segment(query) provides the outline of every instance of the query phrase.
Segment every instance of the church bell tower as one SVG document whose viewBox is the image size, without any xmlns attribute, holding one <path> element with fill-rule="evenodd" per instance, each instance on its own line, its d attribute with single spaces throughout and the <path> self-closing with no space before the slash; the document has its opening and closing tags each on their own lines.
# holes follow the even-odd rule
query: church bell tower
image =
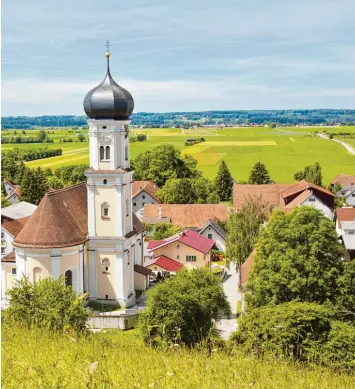
<svg viewBox="0 0 355 389">
<path fill-rule="evenodd" d="M 84 109 L 88 117 L 90 154 L 90 167 L 86 172 L 87 182 L 89 255 L 88 268 L 89 278 L 88 282 L 89 298 L 95 300 L 102 300 L 117 301 L 124 306 L 131 305 L 134 299 L 134 251 L 132 254 L 132 240 L 134 233 L 132 203 L 132 178 L 133 172 L 130 168 L 129 141 L 129 117 L 133 111 L 134 101 L 130 93 L 115 82 L 110 73 L 110 52 L 106 51 L 107 69 L 105 79 L 87 94 L 84 100 Z"/>
</svg>

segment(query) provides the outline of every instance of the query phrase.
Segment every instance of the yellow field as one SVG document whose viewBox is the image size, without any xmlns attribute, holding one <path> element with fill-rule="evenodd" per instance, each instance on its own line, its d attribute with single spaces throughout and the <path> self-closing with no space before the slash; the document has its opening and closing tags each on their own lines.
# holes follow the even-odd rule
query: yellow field
<svg viewBox="0 0 355 389">
<path fill-rule="evenodd" d="M 205 145 L 212 146 L 275 146 L 278 144 L 274 141 L 209 141 L 205 143 L 207 144 Z M 193 147 L 195 146 L 190 146 Z"/>
<path fill-rule="evenodd" d="M 194 155 L 194 158 L 197 159 L 199 165 L 204 166 L 214 166 L 219 162 L 223 159 L 222 158 L 227 154 L 225 153 L 207 153 L 209 152 L 205 153 Z"/>
</svg>

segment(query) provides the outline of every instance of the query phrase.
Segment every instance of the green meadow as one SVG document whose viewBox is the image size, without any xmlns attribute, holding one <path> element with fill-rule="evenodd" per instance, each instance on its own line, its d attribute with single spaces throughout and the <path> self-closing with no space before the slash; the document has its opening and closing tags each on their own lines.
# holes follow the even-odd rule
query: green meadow
<svg viewBox="0 0 355 389">
<path fill-rule="evenodd" d="M 137 330 L 121 331 L 112 330 L 101 333 L 94 333 L 79 338 L 74 335 L 55 334 L 39 329 L 25 330 L 3 324 L 2 328 L 1 385 L 5 389 L 37 389 L 41 388 L 90 389 L 112 388 L 123 389 L 249 389 L 354 389 L 354 376 L 317 366 L 293 363 L 272 358 L 261 360 L 251 356 L 243 356 L 236 347 L 224 350 L 214 347 L 209 357 L 206 349 L 188 349 L 181 347 L 152 348 L 145 346 Z"/>
<path fill-rule="evenodd" d="M 343 146 L 332 141 L 312 136 L 312 132 L 319 131 L 320 127 L 295 127 L 276 129 L 264 127 L 244 127 L 242 128 L 208 129 L 192 129 L 188 130 L 174 129 L 131 129 L 133 134 L 143 133 L 147 135 L 147 141 L 130 143 L 131 160 L 141 153 L 163 143 L 170 143 L 180 150 L 185 154 L 191 154 L 198 162 L 198 167 L 207 178 L 214 178 L 221 160 L 225 160 L 235 180 L 246 180 L 253 165 L 258 161 L 265 163 L 270 173 L 271 178 L 277 183 L 289 183 L 293 181 L 293 174 L 307 165 L 318 161 L 322 166 L 324 184 L 329 183 L 338 173 L 355 174 L 355 156 L 347 152 Z M 63 155 L 42 160 L 27 162 L 28 167 L 48 167 L 54 169 L 61 166 L 76 164 L 89 163 L 89 141 L 77 142 L 78 133 L 68 133 L 68 129 L 54 130 L 55 134 L 48 134 L 55 142 L 51 144 L 22 144 L 18 145 L 8 144 L 2 145 L 2 150 L 6 151 L 15 147 L 25 148 L 36 147 L 63 148 Z M 327 132 L 350 132 L 355 134 L 355 127 L 326 127 Z M 206 141 L 192 146 L 184 146 L 186 139 L 192 137 L 204 137 Z M 341 138 L 355 147 L 355 138 Z M 59 140 L 69 137 L 73 139 L 73 143 L 64 143 Z M 35 131 L 28 130 L 26 136 L 35 136 Z M 82 130 L 83 134 L 87 137 L 87 131 Z M 21 130 L 16 131 L 21 135 Z"/>
</svg>

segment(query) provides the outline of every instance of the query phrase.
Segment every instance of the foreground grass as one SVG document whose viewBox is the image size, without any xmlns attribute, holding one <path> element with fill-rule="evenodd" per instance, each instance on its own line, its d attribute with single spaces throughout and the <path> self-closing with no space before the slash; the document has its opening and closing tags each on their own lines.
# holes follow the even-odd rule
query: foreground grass
<svg viewBox="0 0 355 389">
<path fill-rule="evenodd" d="M 247 388 L 270 389 L 317 389 L 354 388 L 354 377 L 345 374 L 335 373 L 319 367 L 311 367 L 272 360 L 262 361 L 241 356 L 237 354 L 229 355 L 225 352 L 214 350 L 210 358 L 205 351 L 177 349 L 158 350 L 144 346 L 136 331 L 123 332 L 117 331 L 90 334 L 87 338 L 75 338 L 68 336 L 54 335 L 42 330 L 25 331 L 3 325 L 2 334 L 2 389 L 14 388 L 18 389 L 63 388 L 105 388 L 134 389 L 155 388 L 168 389 L 172 388 L 191 389 Z"/>
</svg>

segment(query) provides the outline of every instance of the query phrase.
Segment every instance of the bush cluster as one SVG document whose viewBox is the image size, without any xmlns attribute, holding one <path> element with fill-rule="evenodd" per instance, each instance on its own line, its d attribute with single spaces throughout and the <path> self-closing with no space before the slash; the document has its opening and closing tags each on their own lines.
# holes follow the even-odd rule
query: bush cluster
<svg viewBox="0 0 355 389">
<path fill-rule="evenodd" d="M 197 144 L 205 141 L 205 140 L 202 136 L 201 138 L 189 139 L 185 141 L 185 146 L 189 146 Z"/>
</svg>

